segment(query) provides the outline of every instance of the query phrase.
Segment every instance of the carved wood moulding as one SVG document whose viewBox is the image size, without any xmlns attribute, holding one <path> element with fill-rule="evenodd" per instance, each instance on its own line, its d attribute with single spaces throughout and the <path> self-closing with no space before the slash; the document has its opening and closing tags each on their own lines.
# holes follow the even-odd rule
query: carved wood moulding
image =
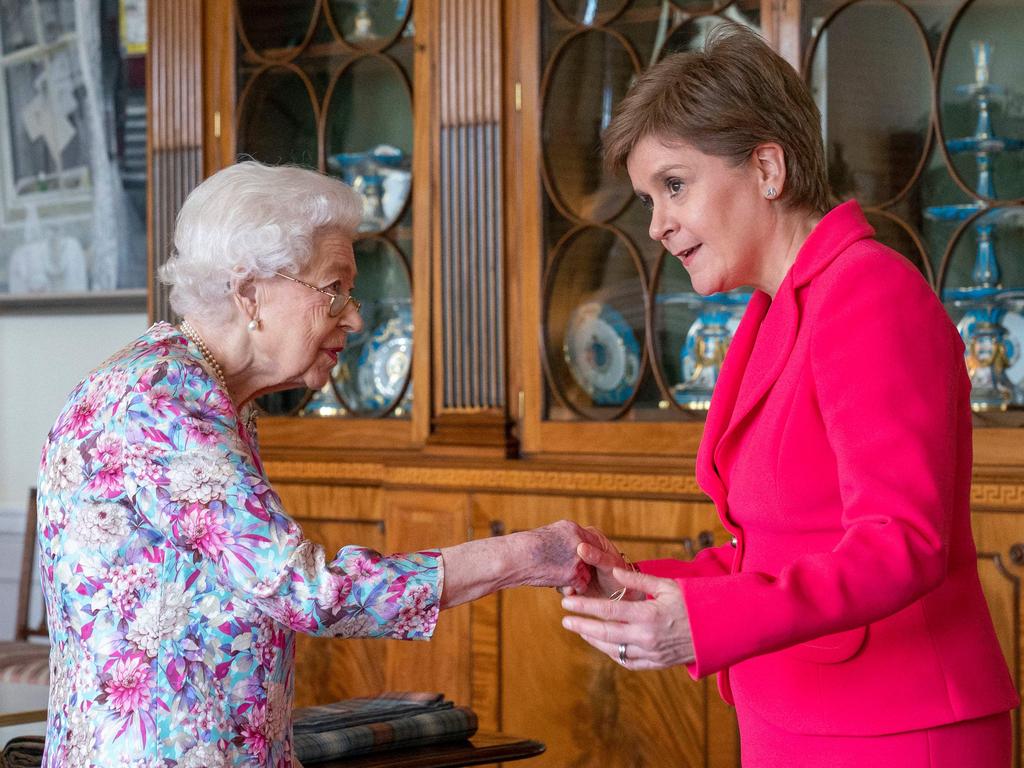
<svg viewBox="0 0 1024 768">
<path fill-rule="evenodd" d="M 469 491 L 504 491 L 512 493 L 553 493 L 563 495 L 623 496 L 641 498 L 661 498 L 702 501 L 706 499 L 692 475 L 687 473 L 648 474 L 610 471 L 581 471 L 483 466 L 466 467 L 376 464 L 372 463 L 267 461 L 265 465 L 269 476 L 278 482 L 339 484 L 362 484 L 392 487 L 423 487 Z"/>
<path fill-rule="evenodd" d="M 1016 483 L 974 483 L 971 492 L 971 507 L 978 511 L 1007 511 L 1024 512 L 1024 484 Z"/>
</svg>

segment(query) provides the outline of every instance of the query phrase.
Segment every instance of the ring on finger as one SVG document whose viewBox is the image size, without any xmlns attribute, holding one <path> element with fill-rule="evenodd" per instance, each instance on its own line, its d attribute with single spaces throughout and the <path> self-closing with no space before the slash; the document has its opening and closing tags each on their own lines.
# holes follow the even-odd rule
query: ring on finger
<svg viewBox="0 0 1024 768">
<path fill-rule="evenodd" d="M 621 665 L 625 665 L 627 661 L 626 651 L 628 646 L 624 643 L 620 643 L 618 646 L 618 660 Z"/>
</svg>

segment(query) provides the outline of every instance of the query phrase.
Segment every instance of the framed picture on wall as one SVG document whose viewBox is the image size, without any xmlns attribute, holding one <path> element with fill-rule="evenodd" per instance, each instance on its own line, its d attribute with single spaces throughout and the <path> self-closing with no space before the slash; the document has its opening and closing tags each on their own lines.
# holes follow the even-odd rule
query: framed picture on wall
<svg viewBox="0 0 1024 768">
<path fill-rule="evenodd" d="M 145 4 L 137 0 L 127 6 L 120 0 L 0 0 L 0 311 L 66 310 L 121 311 L 145 308 L 147 281 L 146 252 L 146 135 L 144 46 L 135 38 L 127 46 L 122 15 L 131 10 L 131 27 L 137 31 L 139 14 L 145 12 Z"/>
</svg>

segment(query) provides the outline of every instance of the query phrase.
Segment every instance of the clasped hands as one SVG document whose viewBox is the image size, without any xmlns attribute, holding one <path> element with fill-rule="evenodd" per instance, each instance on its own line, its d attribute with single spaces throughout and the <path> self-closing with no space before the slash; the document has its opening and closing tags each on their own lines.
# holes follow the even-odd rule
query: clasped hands
<svg viewBox="0 0 1024 768">
<path fill-rule="evenodd" d="M 573 586 L 563 588 L 562 608 L 574 614 L 562 618 L 563 626 L 615 661 L 632 670 L 663 669 L 694 661 L 694 657 L 689 618 L 679 586 L 674 580 L 657 577 L 632 570 L 625 559 L 599 530 L 586 527 L 587 539 L 577 546 L 577 557 L 591 568 L 590 575 L 585 591 Z M 623 599 L 611 599 L 624 589 Z"/>
</svg>

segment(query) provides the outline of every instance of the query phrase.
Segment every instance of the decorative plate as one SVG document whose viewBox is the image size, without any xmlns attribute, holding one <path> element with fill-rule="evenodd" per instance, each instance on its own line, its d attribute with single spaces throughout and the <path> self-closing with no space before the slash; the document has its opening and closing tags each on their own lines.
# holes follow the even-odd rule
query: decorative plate
<svg viewBox="0 0 1024 768">
<path fill-rule="evenodd" d="M 357 367 L 356 381 L 361 394 L 360 408 L 374 411 L 387 409 L 398 397 L 409 375 L 412 352 L 412 326 L 411 317 L 407 311 L 401 309 L 398 314 L 377 327 L 362 350 Z"/>
<path fill-rule="evenodd" d="M 580 305 L 573 311 L 568 324 L 563 350 L 564 358 L 575 381 L 592 399 L 596 405 L 620 405 L 628 399 L 638 383 L 640 367 L 640 346 L 632 329 L 613 307 L 593 300 Z"/>
</svg>

